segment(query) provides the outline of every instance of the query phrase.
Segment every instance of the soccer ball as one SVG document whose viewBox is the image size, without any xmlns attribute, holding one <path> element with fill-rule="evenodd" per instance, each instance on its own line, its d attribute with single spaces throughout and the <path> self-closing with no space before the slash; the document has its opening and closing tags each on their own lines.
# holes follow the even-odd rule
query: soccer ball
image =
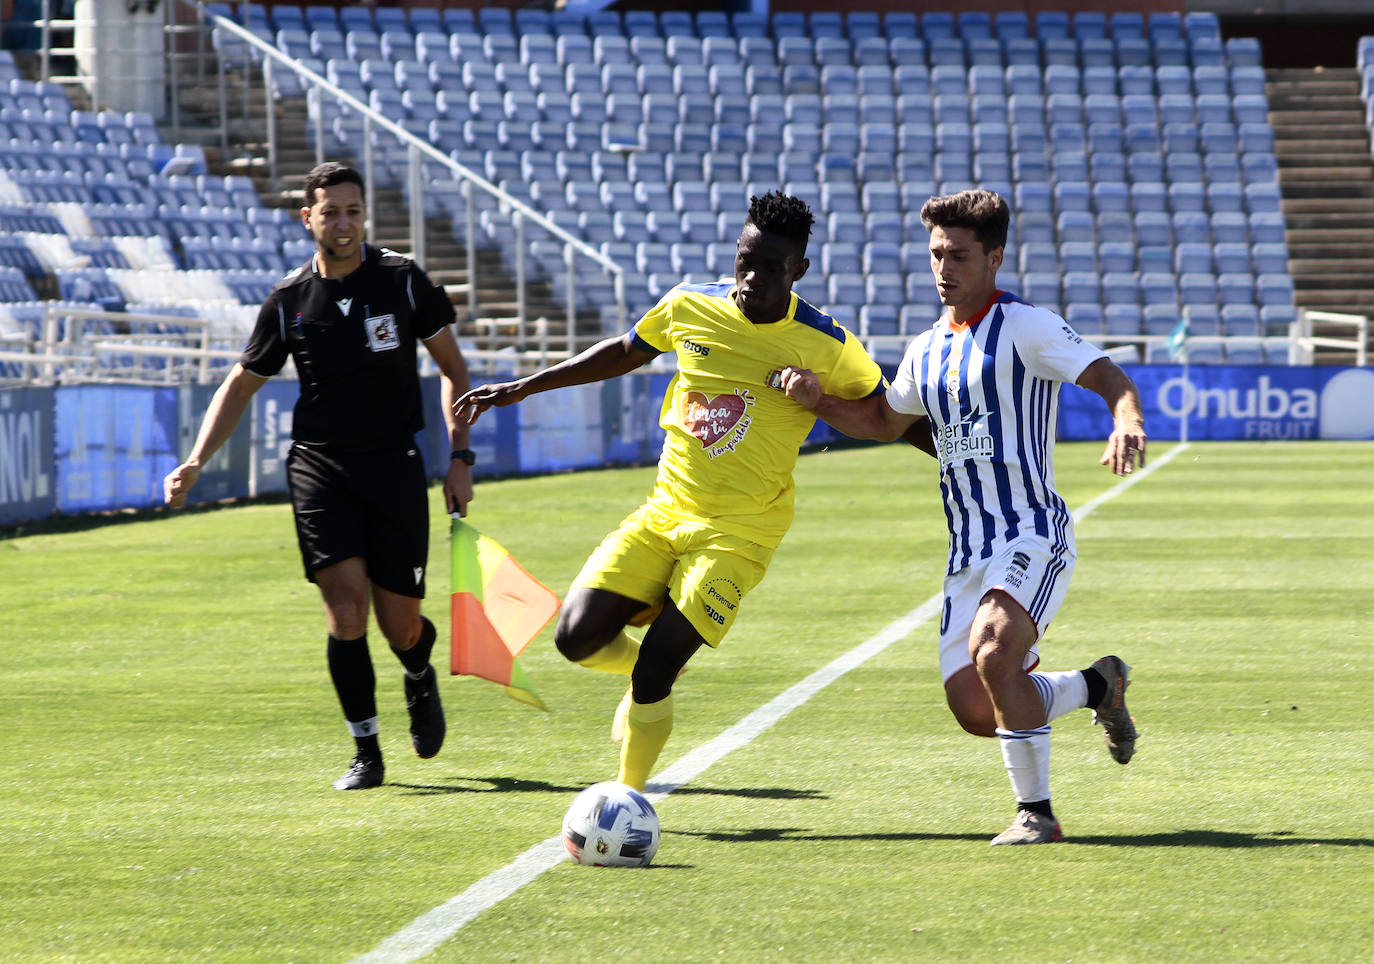
<svg viewBox="0 0 1374 964">
<path fill-rule="evenodd" d="M 644 795 L 629 786 L 612 781 L 592 785 L 578 794 L 567 811 L 562 826 L 564 844 L 575 863 L 592 866 L 642 867 L 648 865 L 656 853 L 660 838 L 659 819 L 652 805 Z"/>
</svg>

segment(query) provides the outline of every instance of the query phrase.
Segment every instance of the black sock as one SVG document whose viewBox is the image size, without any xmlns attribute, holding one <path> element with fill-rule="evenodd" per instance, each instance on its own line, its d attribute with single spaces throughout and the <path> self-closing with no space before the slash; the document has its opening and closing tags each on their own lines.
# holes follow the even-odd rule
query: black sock
<svg viewBox="0 0 1374 964">
<path fill-rule="evenodd" d="M 392 650 L 400 661 L 408 674 L 413 678 L 418 678 L 423 675 L 430 664 L 430 659 L 437 634 L 436 629 L 432 622 L 421 615 L 422 629 L 419 639 L 413 648 L 403 651 L 392 647 Z"/>
<path fill-rule="evenodd" d="M 375 675 L 368 647 L 366 634 L 356 640 L 343 640 L 331 634 L 328 638 L 327 657 L 331 678 L 346 720 L 352 725 L 375 719 L 377 715 L 375 696 Z M 379 740 L 374 729 L 372 733 L 354 736 L 359 753 L 380 760 Z"/>
<path fill-rule="evenodd" d="M 1097 707 L 1106 696 L 1108 683 L 1101 673 L 1091 667 L 1080 671 L 1087 686 L 1087 707 L 1092 708 Z"/>
<path fill-rule="evenodd" d="M 1055 819 L 1051 808 L 1050 799 L 1039 801 L 1034 801 L 1028 802 L 1018 801 L 1017 805 L 1018 809 L 1033 812 L 1044 816 L 1052 820 Z"/>
</svg>

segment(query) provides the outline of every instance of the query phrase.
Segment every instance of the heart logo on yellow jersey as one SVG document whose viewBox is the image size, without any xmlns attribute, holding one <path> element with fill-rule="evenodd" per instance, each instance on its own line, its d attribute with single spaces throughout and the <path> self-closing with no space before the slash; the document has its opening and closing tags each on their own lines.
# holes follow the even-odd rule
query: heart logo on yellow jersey
<svg viewBox="0 0 1374 964">
<path fill-rule="evenodd" d="M 703 446 L 708 448 L 716 444 L 730 434 L 745 416 L 750 399 L 748 395 L 732 394 L 722 394 L 709 399 L 702 393 L 690 390 L 685 396 L 683 419 L 684 425 L 691 434 L 701 440 Z"/>
</svg>

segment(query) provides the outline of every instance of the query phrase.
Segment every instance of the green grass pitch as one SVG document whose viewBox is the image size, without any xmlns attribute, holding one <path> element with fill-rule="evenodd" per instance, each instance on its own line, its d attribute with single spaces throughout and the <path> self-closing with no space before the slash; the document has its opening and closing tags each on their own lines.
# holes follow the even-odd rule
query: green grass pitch
<svg viewBox="0 0 1374 964">
<path fill-rule="evenodd" d="M 1248 961 L 1328 962 L 1366 960 L 1374 940 L 1374 769 L 1367 719 L 1374 696 L 1374 447 L 1367 444 L 1195 444 L 1079 524 L 1079 563 L 1067 602 L 1042 645 L 1046 669 L 1073 669 L 1115 651 L 1135 667 L 1131 701 L 1142 735 L 1131 766 L 1113 764 L 1085 711 L 1055 721 L 1053 788 L 1067 840 L 1051 847 L 989 848 L 1013 812 L 996 744 L 961 734 L 943 704 L 929 622 L 848 674 L 658 804 L 665 835 L 653 868 L 620 872 L 560 864 L 467 923 L 425 960 L 438 961 Z M 609 719 L 624 683 L 562 662 L 546 629 L 521 659 L 553 712 L 529 710 L 480 680 L 444 680 L 450 739 L 439 758 L 421 762 L 410 752 L 398 665 L 372 631 L 388 785 L 359 794 L 330 790 L 352 753 L 324 666 L 325 628 L 317 591 L 301 577 L 288 505 L 253 504 L 5 538 L 0 554 L 0 962 L 343 962 L 361 954 L 554 833 L 576 790 L 616 773 Z M 701 653 L 678 686 L 677 726 L 661 761 L 665 767 L 940 591 L 946 536 L 933 462 L 896 445 L 807 454 L 798 466 L 798 520 L 720 651 Z M 481 483 L 469 518 L 560 594 L 595 543 L 650 489 L 652 468 Z M 1059 487 L 1075 507 L 1113 486 L 1093 443 L 1058 448 Z M 445 624 L 448 522 L 435 488 L 428 615 Z"/>
</svg>

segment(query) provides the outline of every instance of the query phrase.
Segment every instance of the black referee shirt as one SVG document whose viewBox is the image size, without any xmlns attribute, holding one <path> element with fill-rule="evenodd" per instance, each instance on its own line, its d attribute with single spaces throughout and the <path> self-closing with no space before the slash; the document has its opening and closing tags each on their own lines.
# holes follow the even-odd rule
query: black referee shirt
<svg viewBox="0 0 1374 964">
<path fill-rule="evenodd" d="M 316 272 L 313 258 L 277 284 L 264 302 L 250 340 L 239 361 L 247 371 L 265 378 L 279 373 L 289 355 L 294 358 L 302 389 L 294 411 L 292 438 L 303 443 L 358 450 L 371 450 L 409 446 L 424 424 L 417 367 L 417 340 L 429 339 L 454 320 L 455 312 L 447 297 L 410 258 L 364 244 L 362 265 L 342 279 L 325 279 Z"/>
</svg>

